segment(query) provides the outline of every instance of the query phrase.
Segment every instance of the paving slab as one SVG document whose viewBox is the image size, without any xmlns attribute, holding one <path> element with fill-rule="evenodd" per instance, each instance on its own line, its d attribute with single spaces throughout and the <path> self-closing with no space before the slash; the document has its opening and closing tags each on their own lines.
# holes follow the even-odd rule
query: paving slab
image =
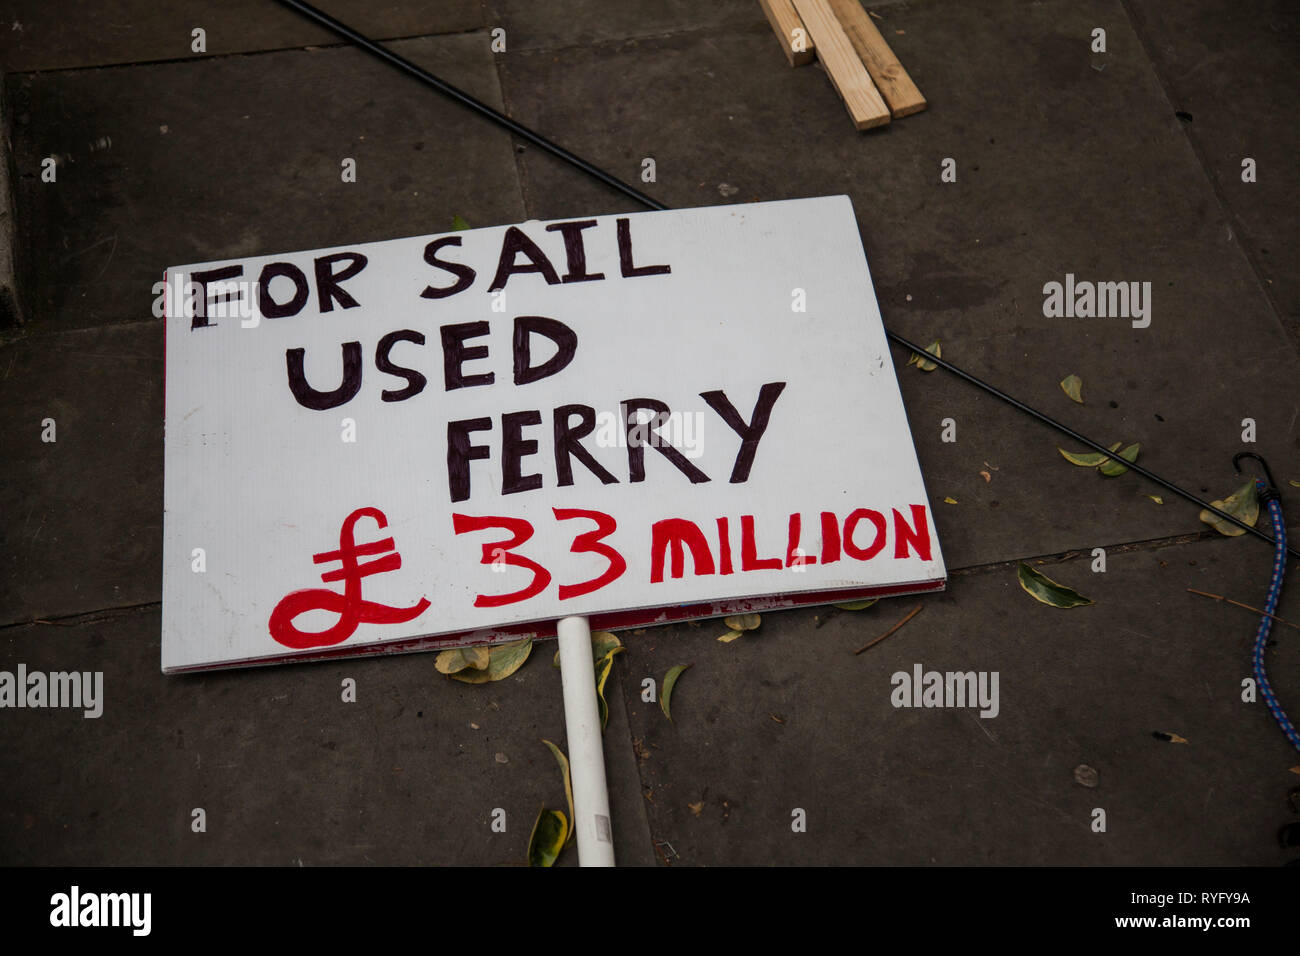
<svg viewBox="0 0 1300 956">
<path fill-rule="evenodd" d="M 1109 555 L 1105 573 L 1092 573 L 1087 558 L 1043 566 L 1041 571 L 1089 595 L 1096 604 L 1066 611 L 1039 604 L 1019 588 L 1013 566 L 957 576 L 944 596 L 923 598 L 924 610 L 891 637 L 857 657 L 852 652 L 897 622 L 916 602 L 903 597 L 827 618 L 825 608 L 764 614 L 761 628 L 728 645 L 714 639 L 727 630 L 721 621 L 659 628 L 629 642 L 626 687 L 653 837 L 672 846 L 671 865 L 1280 865 L 1295 855 L 1278 849 L 1276 830 L 1295 818 L 1286 803 L 1298 758 L 1262 704 L 1240 699 L 1258 616 L 1185 592 L 1190 586 L 1254 603 L 1262 600 L 1271 561 L 1241 540 L 1220 539 Z M 919 663 L 924 671 L 998 673 L 998 714 L 981 719 L 978 708 L 894 707 L 892 696 Z M 1292 629 L 1278 627 L 1268 665 L 1273 686 L 1293 713 L 1300 704 L 1300 646 Z M 637 695 L 642 676 L 657 680 L 678 663 L 692 663 L 671 697 L 673 722 Z M 1284 591 L 1283 616 L 1300 614 L 1300 586 Z M 1084 787 L 1074 778 L 1080 764 L 1096 770 L 1098 786 Z M 1095 809 L 1105 810 L 1105 832 L 1094 832 Z M 1154 732 L 1179 735 L 1186 744 L 1156 739 Z M 798 810 L 804 811 L 805 832 L 795 832 Z"/>
<path fill-rule="evenodd" d="M 1300 229 L 1295 216 L 1278 213 L 1292 208 L 1300 188 L 1300 172 L 1294 161 L 1300 140 L 1295 122 L 1296 64 L 1300 59 L 1300 7 L 1283 1 L 1245 5 L 1223 0 L 1129 0 L 1138 28 L 1178 110 L 1184 114 L 1184 131 L 1194 143 L 1239 229 L 1238 241 L 1245 246 L 1294 338 L 1300 339 Z M 1244 182 L 1243 160 L 1253 159 L 1255 182 Z"/>
<path fill-rule="evenodd" d="M 213 56 L 338 43 L 337 36 L 282 5 L 264 0 L 189 0 L 173 4 L 148 3 L 143 0 L 106 0 L 70 12 L 66 5 L 36 0 L 16 0 L 8 4 L 0 30 L 0 59 L 8 62 L 11 69 L 25 72 Z M 441 0 L 433 4 L 408 3 L 377 5 L 357 0 L 337 0 L 319 5 L 336 18 L 373 38 L 395 38 L 461 32 L 484 26 L 488 21 L 481 0 Z M 195 53 L 193 29 L 203 28 L 205 53 Z"/>
<path fill-rule="evenodd" d="M 524 218 L 510 139 L 359 50 L 334 48 L 188 62 L 11 76 L 8 91 L 14 115 L 20 227 L 28 238 L 30 323 L 68 329 L 150 317 L 154 286 L 168 266 L 446 231 L 456 214 L 479 226 Z M 491 104 L 502 105 L 487 33 L 398 41 L 392 48 Z M 40 181 L 41 157 L 58 156 L 56 183 Z M 356 160 L 356 182 L 344 182 L 342 162 Z"/>
<path fill-rule="evenodd" d="M 506 29 L 507 51 L 540 49 L 557 50 L 569 47 L 633 40 L 640 38 L 705 29 L 748 27 L 765 20 L 758 0 L 715 0 L 706 4 L 691 0 L 665 0 L 650 5 L 632 0 L 556 0 L 543 4 L 522 0 L 487 0 L 493 23 Z"/>
<path fill-rule="evenodd" d="M 163 436 L 163 332 L 161 319 L 23 338 L 0 345 L 0 480 L 0 590 L 0 625 L 159 601 L 161 587 Z"/>
<path fill-rule="evenodd" d="M 1141 443 L 1141 463 L 1202 495 L 1219 498 L 1235 488 L 1231 455 L 1257 449 L 1290 477 L 1297 474 L 1297 359 L 1120 3 L 934 3 L 887 7 L 881 25 L 931 105 L 928 110 L 868 133 L 856 133 L 824 73 L 787 67 L 767 27 L 631 41 L 616 48 L 567 49 L 562 80 L 549 52 L 507 53 L 501 63 L 505 94 L 518 118 L 614 173 L 638 182 L 643 158 L 655 158 L 657 182 L 643 187 L 669 205 L 685 206 L 839 193 L 853 198 L 886 325 L 922 344 L 941 339 L 944 356 L 1097 439 Z M 902 368 L 907 355 L 895 350 L 903 394 L 949 565 L 958 567 L 1197 531 L 1196 510 L 1129 475 L 1115 482 L 1069 465 L 1057 453 L 1058 436 L 945 373 Z M 521 156 L 529 213 L 538 219 L 628 210 L 629 201 L 529 148 Z M 1150 282 L 1151 326 L 1134 329 L 1131 318 L 1045 317 L 1044 286 L 1069 274 L 1090 282 Z M 1082 377 L 1085 406 L 1072 404 L 1057 384 L 1071 372 Z M 1090 53 L 1091 29 L 1103 21 L 1109 27 L 1106 58 Z M 943 159 L 956 159 L 957 182 L 940 182 Z M 1255 419 L 1257 443 L 1242 444 L 1244 418 Z M 956 442 L 942 441 L 945 418 L 956 423 Z"/>
<path fill-rule="evenodd" d="M 566 747 L 559 671 L 550 666 L 554 642 L 540 643 L 525 666 L 501 684 L 461 685 L 435 672 L 431 655 L 419 655 L 169 678 L 159 673 L 159 613 L 156 607 L 60 626 L 38 626 L 0 630 L 0 671 L 103 671 L 103 714 L 94 719 L 68 709 L 4 710 L 0 722 L 0 861 L 9 865 L 522 865 L 535 816 L 542 805 L 567 812 L 561 773 L 541 737 Z M 654 863 L 620 689 L 612 687 L 611 720 L 605 736 L 617 857 L 621 866 Z M 343 702 L 344 680 L 355 680 L 355 703 Z M 205 811 L 206 832 L 193 831 L 195 808 Z M 505 810 L 505 832 L 492 830 L 496 809 Z M 576 851 L 569 849 L 558 865 L 575 865 Z"/>
</svg>

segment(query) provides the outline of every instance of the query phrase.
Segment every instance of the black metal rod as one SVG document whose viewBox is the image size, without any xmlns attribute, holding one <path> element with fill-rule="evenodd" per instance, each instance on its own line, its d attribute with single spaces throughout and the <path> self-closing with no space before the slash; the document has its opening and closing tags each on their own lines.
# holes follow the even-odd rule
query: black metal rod
<svg viewBox="0 0 1300 956">
<path fill-rule="evenodd" d="M 1006 403 L 1050 426 L 1074 440 L 1110 457 L 1117 457 L 1115 452 L 1047 415 L 1003 392 L 999 389 L 945 360 L 926 351 L 919 346 L 894 332 L 886 330 L 887 336 L 896 343 L 916 353 L 927 361 L 932 362 L 973 384 Z M 1271 543 L 1275 543 L 1274 537 L 1217 508 L 1181 487 L 1141 466 L 1118 458 L 1119 463 L 1174 493 L 1252 534 Z M 1293 547 L 1288 547 L 1287 552 L 1300 558 L 1300 551 Z"/>
<path fill-rule="evenodd" d="M 515 135 L 530 142 L 651 209 L 666 210 L 666 206 L 615 177 L 529 129 L 488 105 L 440 79 L 401 56 L 385 48 L 313 6 L 300 0 L 279 0 L 284 4 L 337 34 L 352 43 L 407 73 L 443 94 L 499 124 Z"/>
<path fill-rule="evenodd" d="M 472 109 L 518 136 L 540 147 L 587 174 L 653 210 L 666 211 L 668 207 L 462 91 L 385 48 L 313 6 L 300 0 L 278 0 L 282 3 L 334 32 L 355 45 L 380 58 L 454 100 Z M 895 343 L 912 351 L 1076 441 L 1108 456 L 1113 454 L 1109 449 L 942 358 L 931 355 L 915 344 L 886 328 L 886 334 Z M 1175 484 L 1139 465 L 1123 461 L 1126 467 L 1172 492 L 1269 543 L 1275 543 L 1274 537 L 1213 506 Z M 1300 550 L 1288 546 L 1288 553 L 1300 558 Z"/>
</svg>

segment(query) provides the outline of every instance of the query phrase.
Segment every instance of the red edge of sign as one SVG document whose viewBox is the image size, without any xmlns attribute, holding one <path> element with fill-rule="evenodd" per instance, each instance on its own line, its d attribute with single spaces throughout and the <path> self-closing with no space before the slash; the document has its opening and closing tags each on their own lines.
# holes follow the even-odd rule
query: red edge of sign
<svg viewBox="0 0 1300 956">
<path fill-rule="evenodd" d="M 938 581 L 863 589 L 859 588 L 773 595 L 722 602 L 649 608 L 590 615 L 591 630 L 621 630 L 683 621 L 719 618 L 730 614 L 849 602 L 855 600 L 944 591 L 947 582 L 945 578 Z M 422 652 L 476 644 L 492 644 L 529 637 L 545 639 L 555 637 L 555 621 L 540 621 L 491 628 L 492 639 L 476 640 L 468 639 L 484 631 L 468 631 L 432 636 L 417 637 L 361 646 L 343 645 L 324 650 L 164 669 L 164 674 L 186 674 L 245 667 Z"/>
</svg>

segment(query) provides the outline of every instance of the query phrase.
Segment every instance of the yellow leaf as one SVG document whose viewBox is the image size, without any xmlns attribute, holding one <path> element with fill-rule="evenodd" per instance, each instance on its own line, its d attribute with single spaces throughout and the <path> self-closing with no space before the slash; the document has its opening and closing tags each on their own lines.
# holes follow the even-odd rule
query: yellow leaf
<svg viewBox="0 0 1300 956">
<path fill-rule="evenodd" d="M 1259 512 L 1258 495 L 1254 480 L 1249 480 L 1226 499 L 1211 501 L 1212 506 L 1232 515 L 1250 526 L 1255 526 Z M 1238 536 L 1244 534 L 1244 530 L 1232 524 L 1210 511 L 1202 509 L 1199 514 L 1199 520 L 1210 525 L 1217 531 L 1226 536 Z"/>
<path fill-rule="evenodd" d="M 451 675 L 468 668 L 482 670 L 488 667 L 490 658 L 490 650 L 488 646 L 475 646 L 473 647 L 453 648 L 440 652 L 435 659 L 435 669 L 441 673 Z"/>
<path fill-rule="evenodd" d="M 1128 470 L 1127 466 L 1113 458 L 1099 465 L 1098 470 L 1103 476 L 1114 477 L 1123 474 Z M 1118 453 L 1118 458 L 1131 463 L 1136 461 L 1140 450 L 1140 444 L 1135 443 Z"/>
<path fill-rule="evenodd" d="M 954 498 L 950 497 L 946 497 L 943 499 L 945 503 L 954 505 L 958 504 L 958 500 Z"/>
<path fill-rule="evenodd" d="M 1082 381 L 1076 374 L 1070 374 L 1060 382 L 1060 386 L 1067 396 L 1073 401 L 1079 404 L 1084 404 L 1081 394 Z"/>
<path fill-rule="evenodd" d="M 540 809 L 530 837 L 528 851 L 528 866 L 549 867 L 553 865 L 565 845 L 569 831 L 569 823 L 562 811 Z"/>
<path fill-rule="evenodd" d="M 602 730 L 606 727 L 608 718 L 608 706 L 604 694 L 605 684 L 612 669 L 613 657 L 625 649 L 620 646 L 609 651 L 596 665 L 596 685 Z"/>
<path fill-rule="evenodd" d="M 515 642 L 496 645 L 484 649 L 489 652 L 489 658 L 486 668 L 479 670 L 468 668 L 448 674 L 451 678 L 465 683 L 476 684 L 499 681 L 510 676 L 522 666 L 529 656 L 532 648 L 532 639 L 525 639 Z"/>
<path fill-rule="evenodd" d="M 569 762 L 565 754 L 552 742 L 543 738 L 542 742 L 549 748 L 561 769 L 569 814 L 569 818 L 576 821 L 573 806 L 573 795 Z M 571 830 L 567 836 L 566 845 L 573 841 L 574 834 Z"/>
<path fill-rule="evenodd" d="M 742 636 L 743 632 L 738 630 L 731 630 L 716 639 L 723 643 L 729 643 Z"/>
<path fill-rule="evenodd" d="M 727 627 L 737 630 L 744 631 L 754 630 L 760 626 L 761 620 L 760 614 L 752 614 L 735 615 L 724 618 L 724 622 Z"/>
<path fill-rule="evenodd" d="M 1021 587 L 1038 601 L 1053 607 L 1068 608 L 1093 604 L 1092 600 L 1081 595 L 1073 589 L 1054 581 L 1021 561 L 1018 570 L 1018 577 Z"/>
<path fill-rule="evenodd" d="M 671 721 L 670 700 L 675 685 L 679 678 L 692 664 L 676 665 L 667 672 L 664 679 L 660 700 L 661 709 L 667 718 Z"/>
<path fill-rule="evenodd" d="M 865 609 L 870 607 L 877 603 L 878 599 L 866 599 L 862 600 L 837 604 L 833 606 L 839 609 L 847 611 L 856 611 Z"/>
<path fill-rule="evenodd" d="M 917 367 L 922 371 L 928 372 L 933 370 L 939 366 L 917 354 L 916 359 Z M 940 342 L 937 340 L 925 349 L 926 352 L 937 357 L 942 357 Z"/>
<path fill-rule="evenodd" d="M 591 635 L 593 663 L 598 662 L 609 653 L 619 653 L 625 649 L 618 637 L 611 632 L 603 631 L 592 631 Z M 560 668 L 560 654 L 558 647 L 553 657 L 552 667 Z"/>
<path fill-rule="evenodd" d="M 1058 452 L 1068 461 L 1076 465 L 1086 467 L 1095 467 L 1109 461 L 1109 456 L 1098 453 L 1072 453 L 1058 447 Z M 1110 446 L 1109 450 L 1113 452 L 1119 448 L 1122 442 L 1117 442 Z"/>
</svg>

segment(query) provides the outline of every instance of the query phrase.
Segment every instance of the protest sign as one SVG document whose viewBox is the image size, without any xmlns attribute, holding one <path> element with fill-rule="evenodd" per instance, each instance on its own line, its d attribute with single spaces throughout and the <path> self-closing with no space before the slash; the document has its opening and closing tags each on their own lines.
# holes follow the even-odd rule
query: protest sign
<svg viewBox="0 0 1300 956">
<path fill-rule="evenodd" d="M 842 196 L 502 226 L 167 270 L 163 668 L 166 672 L 418 649 L 553 634 L 556 618 L 579 615 L 604 628 L 943 588 L 946 574 L 851 204 Z"/>
</svg>

